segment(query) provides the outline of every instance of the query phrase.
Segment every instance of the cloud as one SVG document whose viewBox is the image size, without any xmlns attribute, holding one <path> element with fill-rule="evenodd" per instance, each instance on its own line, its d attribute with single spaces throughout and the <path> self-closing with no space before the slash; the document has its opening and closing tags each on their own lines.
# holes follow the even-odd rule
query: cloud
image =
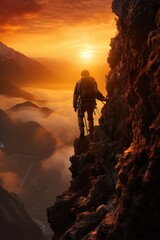
<svg viewBox="0 0 160 240">
<path fill-rule="evenodd" d="M 31 216 L 41 221 L 47 226 L 46 215 L 46 211 L 45 209 L 53 204 L 57 196 L 67 189 L 71 178 L 71 174 L 69 170 L 70 164 L 69 157 L 73 155 L 74 151 L 73 146 L 74 139 L 79 135 L 77 120 L 77 116 L 73 110 L 72 103 L 72 91 L 60 90 L 34 89 L 25 89 L 36 96 L 34 97 L 38 99 L 47 100 L 45 106 L 52 109 L 55 112 L 45 119 L 38 111 L 28 109 L 19 112 L 13 117 L 19 118 L 24 121 L 28 121 L 32 120 L 37 122 L 40 124 L 53 134 L 56 140 L 56 149 L 50 157 L 41 161 L 34 161 L 34 159 L 29 156 L 24 156 L 15 154 L 13 155 L 8 155 L 1 151 L 0 152 L 0 176 L 3 176 L 5 188 L 11 191 L 15 191 L 20 196 Z M 1 106 L 4 110 L 12 107 L 17 103 L 24 103 L 23 99 L 1 97 Z M 96 115 L 96 123 L 99 115 Z"/>
<path fill-rule="evenodd" d="M 111 0 L 101 0 L 103 1 L 96 0 L 92 0 L 92 2 L 89 0 L 76 1 L 58 0 L 60 1 L 52 0 L 2 0 L 0 7 L 0 23 L 2 24 L 0 31 L 8 31 L 9 33 L 13 32 L 16 34 L 23 34 L 27 33 L 32 34 L 32 33 L 36 34 L 51 33 L 52 38 L 60 38 L 67 29 L 74 26 L 77 27 L 93 26 L 97 25 L 108 24 L 112 15 L 111 6 Z M 7 28 L 2 26 L 7 23 Z M 95 34 L 95 31 L 92 33 Z"/>
<path fill-rule="evenodd" d="M 16 174 L 13 170 L 12 172 L 12 168 L 10 164 L 13 159 L 1 151 L 0 152 L 0 185 L 1 185 L 10 192 L 15 192 L 17 188 L 20 183 L 21 180 L 17 173 Z"/>
<path fill-rule="evenodd" d="M 18 112 L 11 116 L 18 118 L 24 121 L 33 121 L 37 122 L 53 134 L 57 141 L 58 146 L 62 145 L 73 146 L 73 141 L 79 134 L 77 119 L 77 114 L 73 111 L 72 100 L 73 94 L 73 90 L 62 90 L 36 89 L 26 88 L 25 90 L 29 92 L 35 96 L 35 99 L 47 100 L 41 107 L 45 106 L 55 111 L 47 118 L 43 118 L 41 114 L 37 111 L 29 109 L 26 109 Z M 12 107 L 18 103 L 22 103 L 25 101 L 22 99 L 14 98 L 10 99 L 1 95 L 1 107 L 3 110 L 8 109 Z M 102 103 L 97 100 L 99 112 L 102 107 Z M 98 122 L 99 114 L 94 115 L 96 125 Z M 34 103 L 37 104 L 37 102 Z"/>
<path fill-rule="evenodd" d="M 11 23 L 12 20 L 16 18 L 16 19 L 21 18 L 28 14 L 34 14 L 40 11 L 40 6 L 36 0 L 1 0 L 0 9 L 0 23 Z"/>
<path fill-rule="evenodd" d="M 47 103 L 41 107 L 45 106 L 53 110 L 55 112 L 48 117 L 49 118 L 44 117 L 40 114 L 38 110 L 33 109 L 26 109 L 12 114 L 12 118 L 18 118 L 24 121 L 33 121 L 37 122 L 41 125 L 53 135 L 57 141 L 58 146 L 62 145 L 60 144 L 67 145 L 73 145 L 73 142 L 75 138 L 78 134 L 77 118 L 76 115 L 73 110 L 72 103 L 72 91 L 68 90 L 69 91 L 58 90 L 52 91 L 54 90 L 31 89 L 27 89 L 28 91 L 33 93 L 35 97 L 35 98 L 40 99 L 46 100 L 47 98 Z M 24 100 L 21 100 L 13 99 L 9 107 L 9 101 L 3 101 L 3 110 L 6 105 L 9 108 L 15 105 L 16 101 L 20 103 L 24 103 Z"/>
<path fill-rule="evenodd" d="M 20 182 L 20 178 L 19 177 L 16 173 L 12 172 L 3 172 L 5 173 L 0 173 L 0 178 L 2 178 L 3 187 L 9 191 L 10 192 L 15 192 Z"/>
<path fill-rule="evenodd" d="M 9 98 L 4 95 L 0 95 L 1 102 L 0 105 L 0 109 L 5 110 L 9 109 L 10 107 L 15 105 L 16 104 L 20 102 L 24 102 L 24 99 L 18 98 Z"/>
<path fill-rule="evenodd" d="M 101 0 L 103 1 L 96 0 L 92 0 L 92 2 L 89 0 L 76 1 L 60 0 L 59 1 L 53 0 L 1 0 L 0 11 L 0 22 L 3 23 L 8 22 L 12 23 L 13 18 L 21 20 L 25 15 L 39 13 L 36 18 L 32 19 L 35 24 L 41 21 L 48 24 L 48 27 L 52 25 L 53 26 L 57 24 L 60 26 L 62 22 L 66 24 L 75 24 L 84 22 L 89 21 L 93 23 L 98 23 L 102 22 L 107 21 L 106 13 L 111 13 L 111 0 Z M 29 21 L 31 18 L 28 18 Z M 18 22 L 22 24 L 22 22 Z"/>
<path fill-rule="evenodd" d="M 102 22 L 107 21 L 106 15 L 107 11 L 109 14 L 111 7 L 111 0 L 101 0 L 103 1 L 96 0 L 92 0 L 92 2 L 89 0 L 75 1 L 77 0 L 61 0 L 57 1 L 49 0 L 44 3 L 44 12 L 48 18 L 49 20 L 53 19 L 54 21 L 58 21 L 58 19 L 65 22 L 65 24 L 76 24 L 78 23 L 82 24 L 84 22 L 89 21 L 93 23 L 98 22 L 98 23 Z"/>
<path fill-rule="evenodd" d="M 13 1 L 9 0 L 12 2 L 10 11 L 9 6 L 1 7 L 0 14 L 0 37 L 1 41 L 19 51 L 29 56 L 36 57 L 42 57 L 64 59 L 74 63 L 76 59 L 76 63 L 83 64 L 82 59 L 80 59 L 80 51 L 86 48 L 86 44 L 90 44 L 90 50 L 94 51 L 95 55 L 94 62 L 106 62 L 108 50 L 109 52 L 110 38 L 115 37 L 116 26 L 111 8 L 111 4 L 112 0 L 83 0 L 79 1 L 53 0 L 34 0 L 22 1 L 22 2 L 25 7 L 17 10 L 13 6 L 13 2 L 21 2 L 20 0 Z M 32 7 L 26 7 L 25 3 L 29 2 Z"/>
<path fill-rule="evenodd" d="M 73 140 L 77 137 L 78 133 L 77 117 L 73 110 L 72 105 L 72 91 L 57 91 L 37 89 L 30 89 L 28 90 L 34 94 L 36 98 L 47 100 L 45 104 L 48 108 L 51 108 L 54 112 L 47 118 L 43 117 L 39 112 L 31 109 L 22 110 L 12 115 L 12 119 L 16 118 L 20 119 L 24 121 L 33 121 L 37 122 L 45 128 L 51 133 L 52 133 L 56 140 L 56 148 L 52 156 L 45 160 L 35 164 L 39 164 L 38 170 L 32 168 L 37 172 L 33 175 L 38 176 L 41 171 L 42 177 L 43 178 L 43 171 L 46 178 L 47 172 L 52 174 L 52 181 L 50 182 L 48 187 L 56 189 L 54 195 L 60 194 L 67 186 L 70 180 L 70 173 L 68 169 L 69 165 L 70 165 L 69 158 L 73 153 Z M 24 167 L 25 166 L 21 166 L 21 162 L 19 160 L 17 169 L 12 166 L 13 162 L 17 161 L 17 158 L 21 158 L 21 156 L 10 157 L 5 154 L 1 153 L 0 169 L 4 171 L 3 172 L 16 170 L 15 171 L 22 179 L 25 174 Z M 15 98 L 11 99 L 5 98 L 7 97 L 2 97 L 1 106 L 3 110 L 13 107 L 15 104 L 24 102 L 24 100 Z M 26 164 L 25 169 L 29 168 L 31 161 L 28 156 L 28 160 L 25 160 Z M 58 178 L 58 184 L 53 182 L 55 178 L 53 172 Z M 43 179 L 38 179 L 40 180 L 35 180 L 38 184 L 42 181 L 43 183 Z M 30 192 L 30 187 L 27 185 L 27 192 Z"/>
<path fill-rule="evenodd" d="M 69 157 L 73 155 L 73 147 L 71 146 L 64 146 L 57 148 L 55 153 L 50 157 L 44 161 L 43 160 L 42 167 L 44 171 L 46 171 L 54 169 L 55 170 L 56 168 L 58 172 L 60 170 L 61 177 L 62 181 L 66 183 L 66 188 L 69 183 L 71 176 L 71 175 L 68 169 L 70 166 Z M 65 160 L 68 159 L 68 161 Z"/>
</svg>

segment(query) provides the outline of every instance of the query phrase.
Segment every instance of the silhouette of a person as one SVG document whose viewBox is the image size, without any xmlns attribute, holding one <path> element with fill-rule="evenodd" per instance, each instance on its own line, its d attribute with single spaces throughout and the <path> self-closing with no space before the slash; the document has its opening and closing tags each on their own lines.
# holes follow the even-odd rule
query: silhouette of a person
<svg viewBox="0 0 160 240">
<path fill-rule="evenodd" d="M 83 70 L 81 73 L 81 79 L 77 82 L 74 90 L 73 101 L 73 107 L 75 111 L 78 115 L 78 123 L 80 131 L 80 137 L 84 137 L 84 123 L 83 119 L 84 117 L 84 113 L 87 112 L 87 116 L 89 129 L 90 138 L 92 138 L 94 129 L 94 123 L 93 114 L 96 104 L 96 99 L 103 101 L 106 101 L 106 99 L 98 89 L 97 84 L 94 78 L 90 76 L 90 74 L 88 70 Z"/>
</svg>

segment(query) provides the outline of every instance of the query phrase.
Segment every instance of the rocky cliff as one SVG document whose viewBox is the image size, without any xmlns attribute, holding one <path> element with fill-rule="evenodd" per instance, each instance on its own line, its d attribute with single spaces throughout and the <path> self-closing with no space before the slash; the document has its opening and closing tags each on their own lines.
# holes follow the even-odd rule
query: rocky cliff
<svg viewBox="0 0 160 240">
<path fill-rule="evenodd" d="M 38 226 L 27 213 L 24 206 L 16 194 L 12 193 L 9 193 L 1 187 L 0 188 L 0 233 L 1 239 L 6 240 L 23 240 L 21 239 L 28 240 L 32 240 L 34 239 L 43 240 L 45 239 L 43 234 L 41 230 Z"/>
<path fill-rule="evenodd" d="M 160 65 L 160 0 L 149 0 L 145 1 L 137 0 L 113 0 L 112 7 L 114 12 L 118 18 L 117 22 L 118 34 L 111 42 L 111 49 L 108 61 L 111 68 L 106 86 L 107 91 L 110 101 L 104 106 L 100 120 L 100 126 L 95 129 L 94 140 L 90 143 L 87 138 L 75 140 L 75 155 L 70 158 L 71 164 L 70 170 L 72 174 L 72 178 L 71 185 L 67 192 L 58 197 L 54 206 L 47 209 L 49 223 L 56 236 L 52 239 L 71 240 L 143 240 L 158 240 L 160 235 L 160 175 L 160 164 L 159 160 L 160 156 Z"/>
</svg>

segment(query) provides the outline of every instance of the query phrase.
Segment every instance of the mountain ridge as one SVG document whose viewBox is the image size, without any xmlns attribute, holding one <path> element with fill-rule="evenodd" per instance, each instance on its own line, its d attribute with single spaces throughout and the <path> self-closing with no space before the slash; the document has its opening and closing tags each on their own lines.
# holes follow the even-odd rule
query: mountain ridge
<svg viewBox="0 0 160 240">
<path fill-rule="evenodd" d="M 4 43 L 0 42 L 0 57 L 1 57 L 0 61 L 1 79 L 3 79 L 9 81 L 13 84 L 18 85 L 18 87 L 23 86 L 28 84 L 41 83 L 41 81 L 45 82 L 49 81 L 50 82 L 53 76 L 52 72 L 46 67 L 45 67 L 40 63 L 13 49 L 4 44 Z"/>
<path fill-rule="evenodd" d="M 0 94 L 8 97 L 15 97 L 22 98 L 28 100 L 34 100 L 34 96 L 31 94 L 21 89 L 13 84 L 7 80 L 4 80 L 4 78 L 0 79 Z"/>
<path fill-rule="evenodd" d="M 20 154 L 28 156 L 34 156 L 38 159 L 43 159 L 48 157 L 52 154 L 55 149 L 55 139 L 51 133 L 49 132 L 37 122 L 33 121 L 24 122 L 18 119 L 14 120 L 14 121 L 9 117 L 7 113 L 0 109 L 0 142 L 3 143 L 3 144 L 5 148 L 5 152 L 9 154 Z"/>
<path fill-rule="evenodd" d="M 11 113 L 11 114 L 15 112 L 21 111 L 29 109 L 33 110 L 37 110 L 43 117 L 47 117 L 51 115 L 54 111 L 46 107 L 40 107 L 34 103 L 33 103 L 30 101 L 26 101 L 22 103 L 19 103 L 15 105 L 9 109 L 5 110 L 7 113 Z"/>
</svg>

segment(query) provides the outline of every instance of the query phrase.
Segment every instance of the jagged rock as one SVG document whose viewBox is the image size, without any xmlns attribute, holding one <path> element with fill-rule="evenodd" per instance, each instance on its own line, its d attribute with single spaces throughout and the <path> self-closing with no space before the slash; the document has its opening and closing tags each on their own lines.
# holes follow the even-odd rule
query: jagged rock
<svg viewBox="0 0 160 240">
<path fill-rule="evenodd" d="M 107 213 L 107 209 L 105 205 L 102 205 L 98 207 L 95 212 L 83 212 L 78 215 L 74 225 L 67 231 L 61 239 L 62 240 L 68 240 L 66 239 L 75 240 L 73 239 L 79 240 L 83 239 L 84 236 L 92 230 L 95 229 L 102 220 L 106 214 Z"/>
<path fill-rule="evenodd" d="M 86 189 L 88 186 L 89 181 L 90 183 L 91 169 L 92 162 L 90 163 L 92 156 L 89 155 L 91 154 L 82 154 L 78 157 L 76 156 L 70 157 L 72 165 L 71 166 L 69 169 L 70 169 L 72 173 L 72 178 L 73 176 L 74 180 L 72 183 L 71 188 L 76 190 L 76 191 L 84 189 Z M 93 160 L 94 162 L 94 157 Z"/>
<path fill-rule="evenodd" d="M 89 138 L 87 137 L 82 137 L 84 138 L 79 138 L 75 139 L 74 143 L 74 147 L 75 155 L 78 155 L 82 153 L 86 153 L 88 151 L 89 145 Z"/>
<path fill-rule="evenodd" d="M 98 134 L 98 128 L 96 136 L 97 135 L 100 140 L 100 136 L 102 136 L 102 142 L 96 141 L 88 142 L 88 137 L 87 139 L 81 138 L 76 140 L 75 151 L 79 155 L 75 155 L 70 158 L 71 164 L 70 170 L 72 174 L 72 178 L 71 185 L 68 191 L 58 197 L 54 206 L 47 209 L 48 219 L 52 229 L 56 235 L 55 239 L 60 239 L 67 229 L 70 229 L 68 233 L 61 239 L 68 239 L 71 234 L 73 239 L 80 239 L 82 235 L 85 235 L 94 229 L 102 219 L 98 221 L 99 217 L 99 209 L 98 211 L 98 215 L 92 213 L 103 204 L 107 204 L 109 198 L 113 195 L 115 186 L 114 175 L 114 166 L 116 162 L 114 155 L 116 153 L 116 149 L 114 144 L 110 144 L 108 141 L 104 141 L 104 139 L 101 133 Z M 70 228 L 79 216 L 86 210 L 88 212 L 86 220 L 86 225 L 88 224 L 87 230 L 83 229 L 83 225 L 81 221 L 78 220 L 78 227 L 77 225 L 77 221 L 72 229 Z M 87 149 L 85 145 L 86 139 L 88 144 Z M 90 222 L 90 218 L 96 220 Z M 106 146 L 106 150 L 104 152 L 104 145 Z M 59 225 L 59 221 L 61 221 L 61 225 Z M 77 234 L 81 235 L 77 238 Z M 65 209 L 62 212 L 61 209 Z M 101 172 L 101 175 L 98 173 Z"/>
<path fill-rule="evenodd" d="M 52 229 L 57 237 L 58 237 L 70 227 L 74 222 L 76 218 L 76 216 L 72 208 L 74 207 L 72 206 L 74 202 L 77 198 L 77 195 L 75 194 L 72 195 L 71 193 L 64 193 L 62 196 L 58 197 L 57 196 L 56 202 L 54 206 L 47 209 L 48 220 L 50 224 Z M 63 225 L 63 229 L 62 227 Z"/>
<path fill-rule="evenodd" d="M 105 175 L 100 175 L 95 179 L 92 182 L 92 186 L 91 190 L 88 195 L 88 205 L 91 206 L 98 206 L 103 203 L 107 203 L 108 200 L 113 193 L 114 191 L 115 185 L 113 180 L 110 176 L 109 174 L 103 174 Z"/>
</svg>

